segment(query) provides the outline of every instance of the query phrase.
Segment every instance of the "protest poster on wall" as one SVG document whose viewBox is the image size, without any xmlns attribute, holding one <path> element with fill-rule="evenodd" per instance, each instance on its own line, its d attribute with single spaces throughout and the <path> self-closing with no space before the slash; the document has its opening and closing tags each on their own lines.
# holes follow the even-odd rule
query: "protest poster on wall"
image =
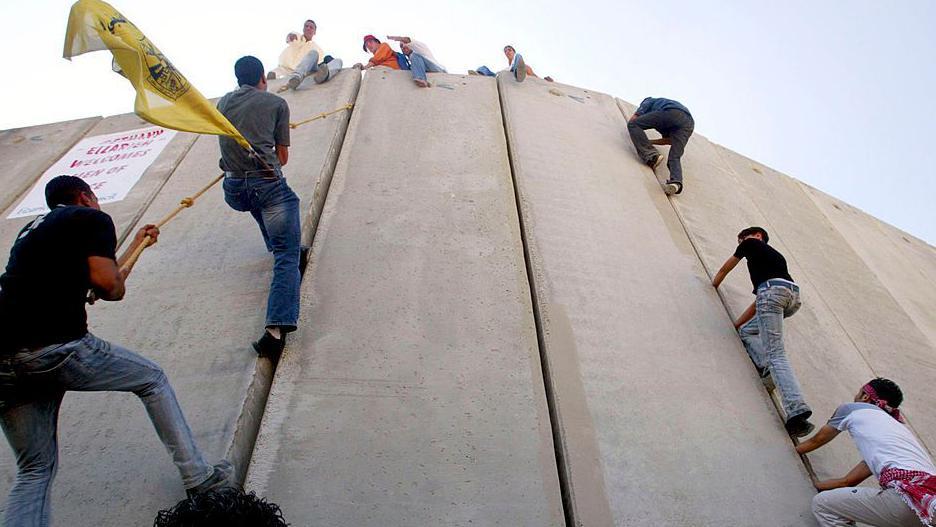
<svg viewBox="0 0 936 527">
<path fill-rule="evenodd" d="M 140 129 L 84 138 L 48 169 L 10 214 L 8 219 L 32 216 L 48 212 L 45 200 L 44 189 L 49 180 L 60 175 L 73 175 L 81 178 L 89 184 L 101 204 L 123 200 L 144 173 L 175 135 L 176 131 L 158 127 L 150 127 Z"/>
</svg>

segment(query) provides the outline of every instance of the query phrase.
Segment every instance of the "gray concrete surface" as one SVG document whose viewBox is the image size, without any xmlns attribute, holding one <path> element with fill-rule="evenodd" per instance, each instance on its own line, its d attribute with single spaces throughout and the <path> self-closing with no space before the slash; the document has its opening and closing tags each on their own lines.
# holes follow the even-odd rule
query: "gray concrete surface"
<svg viewBox="0 0 936 527">
<path fill-rule="evenodd" d="M 554 404 L 557 408 L 564 464 L 576 526 L 636 525 L 810 525 L 809 501 L 813 493 L 805 472 L 777 418 L 680 223 L 648 169 L 640 165 L 633 154 L 623 117 L 611 96 L 529 78 L 520 85 L 504 75 L 498 79 L 531 267 L 540 327 Z"/>
<path fill-rule="evenodd" d="M 793 276 L 803 288 L 804 307 L 785 325 L 787 349 L 815 416 L 813 421 L 821 426 L 839 403 L 850 401 L 859 387 L 870 378 L 879 374 L 896 379 L 913 397 L 905 403 L 911 426 L 930 449 L 935 428 L 931 422 L 932 390 L 925 379 L 932 379 L 935 354 L 932 345 L 853 247 L 867 247 L 872 253 L 884 245 L 855 238 L 851 245 L 816 205 L 802 185 L 791 178 L 695 135 L 690 142 L 683 161 L 687 191 L 671 200 L 710 276 L 715 273 L 736 246 L 735 234 L 746 226 L 761 225 L 771 233 L 771 243 L 786 256 Z M 853 466 L 858 454 L 849 441 L 839 441 L 809 456 L 820 477 L 840 476 Z M 742 265 L 722 287 L 725 302 L 733 316 L 739 315 L 752 301 L 748 276 Z M 915 297 L 933 295 L 932 288 L 920 285 Z M 625 116 L 633 111 L 632 105 L 618 101 Z M 669 176 L 664 165 L 657 173 L 661 182 Z"/>
<path fill-rule="evenodd" d="M 817 424 L 824 422 L 838 404 L 851 399 L 857 390 L 856 380 L 870 378 L 871 370 L 855 351 L 848 336 L 826 304 L 813 294 L 813 287 L 792 248 L 787 245 L 783 230 L 769 220 L 751 199 L 732 168 L 722 157 L 716 147 L 700 135 L 695 134 L 690 141 L 683 159 L 685 191 L 671 201 L 710 278 L 737 247 L 736 235 L 743 228 L 754 225 L 763 226 L 771 235 L 770 243 L 787 257 L 791 275 L 803 288 L 803 305 L 797 314 L 786 320 L 784 327 L 786 350 L 803 388 L 806 399 L 814 411 L 813 421 Z M 719 290 L 732 318 L 737 318 L 753 301 L 752 287 L 746 265 L 742 264 L 731 273 Z M 822 476 L 834 475 L 853 466 L 857 452 L 849 441 L 838 441 L 809 456 L 814 467 Z M 660 166 L 657 175 L 661 181 L 669 177 L 665 166 Z M 628 145 L 629 152 L 636 158 L 632 145 Z M 630 115 L 630 109 L 625 108 L 625 114 Z"/>
<path fill-rule="evenodd" d="M 806 192 L 826 215 L 838 231 L 861 257 L 932 344 L 936 342 L 936 293 L 936 248 L 846 203 L 805 184 L 800 183 Z"/>
<path fill-rule="evenodd" d="M 144 173 L 124 200 L 102 205 L 102 209 L 112 216 L 118 231 L 118 241 L 122 242 L 141 215 L 172 174 L 176 167 L 191 147 L 196 138 L 195 134 L 179 132 Z M 21 194 L 25 194 L 43 172 L 63 155 L 81 138 L 113 133 L 152 126 L 133 114 L 125 114 L 95 121 L 80 137 L 74 137 L 69 133 L 56 134 L 54 143 L 50 134 L 47 139 L 49 152 L 57 152 L 33 178 Z M 32 218 L 6 218 L 16 208 L 22 196 L 19 196 L 5 209 L 0 217 L 0 262 L 5 267 L 9 254 L 9 249 L 23 225 L 29 222 Z M 69 145 L 64 148 L 54 148 L 58 144 Z M 27 158 L 35 155 L 30 149 Z"/>
<path fill-rule="evenodd" d="M 20 199 L 23 193 L 27 191 L 36 179 L 78 141 L 99 121 L 100 117 L 88 118 L 0 131 L 0 159 L 4 161 L 3 170 L 0 174 L 0 187 L 4 189 L 0 199 L 0 210 L 5 210 Z"/>
<path fill-rule="evenodd" d="M 129 280 L 127 298 L 121 303 L 99 303 L 89 309 L 91 331 L 101 337 L 129 347 L 161 364 L 168 374 L 202 449 L 212 462 L 224 456 L 234 460 L 243 475 L 246 469 L 272 377 L 272 364 L 258 360 L 249 343 L 262 332 L 272 259 L 265 251 L 258 228 L 250 215 L 228 209 L 218 185 L 163 229 L 161 242 L 145 252 Z M 132 394 L 100 394 L 72 393 L 67 396 L 60 417 L 60 471 L 53 490 L 54 526 L 150 525 L 157 510 L 169 506 L 185 496 L 177 472 L 157 438 L 139 401 Z M 215 136 L 200 136 L 152 203 L 142 197 L 158 187 L 149 173 L 169 166 L 161 160 L 177 148 L 170 144 L 126 200 L 116 204 L 115 219 L 122 230 L 132 230 L 128 222 L 146 223 L 158 220 L 177 205 L 180 199 L 197 191 L 218 174 L 218 148 Z M 296 129 L 287 178 L 308 209 L 317 190 L 322 193 L 337 155 L 334 144 L 339 143 L 349 117 L 346 113 Z M 354 72 L 337 77 L 335 84 L 294 96 L 295 113 L 336 107 L 354 99 L 358 83 Z M 4 482 L 0 491 L 5 496 L 13 474 L 8 449 L 4 448 Z"/>
<path fill-rule="evenodd" d="M 908 395 L 903 406 L 910 425 L 924 444 L 932 451 L 936 443 L 936 415 L 932 410 L 936 405 L 936 350 L 883 284 L 819 209 L 796 181 L 765 166 L 720 147 L 719 152 L 738 174 L 738 181 L 783 238 L 808 280 L 814 297 L 825 303 L 845 332 L 858 357 L 865 362 L 874 375 L 893 378 Z M 848 402 L 862 385 L 868 378 L 845 378 L 850 384 Z M 831 415 L 833 408 L 819 408 L 818 415 Z M 826 370 L 826 377 L 837 376 L 833 367 Z"/>
<path fill-rule="evenodd" d="M 374 70 L 366 75 L 325 207 L 303 288 L 301 327 L 280 362 L 248 477 L 248 487 L 281 504 L 288 520 L 297 525 L 366 526 L 563 525 L 560 494 L 515 205 L 495 84 L 490 78 L 430 74 L 433 89 L 416 89 L 408 73 Z"/>
</svg>

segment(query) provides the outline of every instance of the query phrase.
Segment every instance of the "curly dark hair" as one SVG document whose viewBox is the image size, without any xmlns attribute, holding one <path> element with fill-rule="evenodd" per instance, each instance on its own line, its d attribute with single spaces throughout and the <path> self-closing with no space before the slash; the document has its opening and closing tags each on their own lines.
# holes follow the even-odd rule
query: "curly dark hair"
<svg viewBox="0 0 936 527">
<path fill-rule="evenodd" d="M 902 403 L 903 399 L 902 391 L 896 383 L 889 379 L 878 377 L 868 382 L 877 394 L 880 399 L 886 401 L 889 406 L 896 408 Z"/>
<path fill-rule="evenodd" d="M 172 508 L 159 511 L 154 521 L 153 527 L 284 527 L 288 526 L 278 505 L 268 502 L 253 492 L 247 493 L 238 488 L 222 488 L 182 500 Z"/>
</svg>

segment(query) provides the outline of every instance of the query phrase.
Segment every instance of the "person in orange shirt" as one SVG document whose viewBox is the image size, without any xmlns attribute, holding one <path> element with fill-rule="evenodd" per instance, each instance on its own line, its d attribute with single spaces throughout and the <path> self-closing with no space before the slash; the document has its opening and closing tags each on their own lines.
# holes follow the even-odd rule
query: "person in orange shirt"
<svg viewBox="0 0 936 527">
<path fill-rule="evenodd" d="M 396 70 L 401 69 L 397 55 L 387 43 L 381 43 L 374 35 L 366 35 L 364 38 L 363 49 L 373 55 L 366 65 L 361 66 L 364 70 L 379 66 L 384 66 Z M 356 67 L 361 65 L 359 63 Z"/>
</svg>

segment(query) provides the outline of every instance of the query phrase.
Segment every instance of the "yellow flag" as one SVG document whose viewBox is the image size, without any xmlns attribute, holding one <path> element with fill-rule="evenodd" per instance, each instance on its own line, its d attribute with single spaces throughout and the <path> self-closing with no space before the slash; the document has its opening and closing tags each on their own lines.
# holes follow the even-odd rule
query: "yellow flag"
<svg viewBox="0 0 936 527">
<path fill-rule="evenodd" d="M 131 83 L 136 90 L 135 113 L 145 120 L 163 127 L 190 132 L 230 136 L 245 148 L 251 151 L 251 146 L 238 130 L 188 81 L 139 29 L 110 5 L 100 0 L 79 0 L 72 6 L 68 22 L 63 55 L 66 59 L 89 52 L 109 49 L 122 73 Z"/>
</svg>

